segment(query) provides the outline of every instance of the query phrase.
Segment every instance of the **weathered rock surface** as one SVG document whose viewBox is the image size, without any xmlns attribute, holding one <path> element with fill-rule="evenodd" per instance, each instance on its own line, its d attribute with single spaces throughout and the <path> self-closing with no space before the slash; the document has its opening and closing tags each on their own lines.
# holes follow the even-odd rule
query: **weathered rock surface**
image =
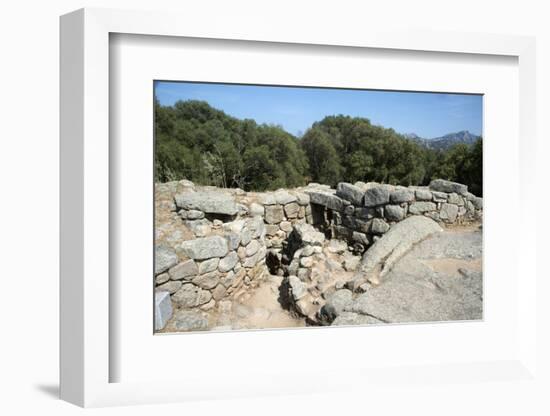
<svg viewBox="0 0 550 416">
<path fill-rule="evenodd" d="M 440 219 L 450 223 L 452 223 L 455 221 L 458 214 L 458 206 L 450 203 L 443 203 L 440 212 Z"/>
<path fill-rule="evenodd" d="M 436 179 L 431 181 L 429 185 L 430 190 L 448 193 L 456 193 L 462 195 L 466 195 L 468 191 L 468 187 L 462 184 L 450 181 L 441 179 Z"/>
<path fill-rule="evenodd" d="M 302 243 L 306 245 L 316 245 L 320 246 L 324 242 L 325 238 L 324 234 L 316 230 L 312 225 L 308 224 L 296 224 L 293 231 L 297 236 Z"/>
<path fill-rule="evenodd" d="M 384 186 L 376 186 L 370 188 L 365 192 L 364 199 L 364 205 L 367 207 L 373 207 L 389 203 L 390 193 L 388 188 Z"/>
<path fill-rule="evenodd" d="M 337 185 L 336 195 L 343 199 L 344 199 L 352 203 L 353 205 L 360 206 L 363 204 L 364 191 L 360 188 L 356 186 L 349 183 L 342 182 Z"/>
<path fill-rule="evenodd" d="M 194 261 L 190 259 L 191 260 L 184 261 L 171 268 L 168 273 L 172 280 L 179 280 L 188 278 L 194 276 L 199 273 L 203 273 L 207 271 L 200 271 L 200 269 Z"/>
<path fill-rule="evenodd" d="M 284 214 L 283 207 L 279 205 L 271 205 L 265 207 L 265 220 L 268 224 L 272 224 L 279 223 L 284 220 Z"/>
<path fill-rule="evenodd" d="M 351 304 L 353 295 L 351 291 L 347 289 L 338 290 L 328 297 L 325 305 L 321 308 L 320 313 L 321 320 L 331 322 L 343 312 L 345 307 Z"/>
<path fill-rule="evenodd" d="M 371 227 L 371 232 L 375 234 L 382 234 L 388 231 L 390 227 L 389 226 L 385 221 L 379 218 L 375 218 L 372 220 Z"/>
<path fill-rule="evenodd" d="M 480 231 L 453 232 L 436 233 L 417 245 L 397 262 L 380 285 L 369 289 L 343 308 L 358 315 L 373 317 L 382 322 L 415 322 L 482 319 L 482 277 L 480 263 L 482 248 L 482 236 Z"/>
<path fill-rule="evenodd" d="M 415 196 L 417 200 L 422 201 L 431 201 L 432 199 L 432 192 L 426 189 L 416 189 L 415 192 Z"/>
<path fill-rule="evenodd" d="M 297 301 L 307 295 L 307 290 L 306 285 L 296 276 L 292 276 L 292 275 L 288 277 L 288 278 L 290 289 L 294 300 Z"/>
<path fill-rule="evenodd" d="M 335 211 L 341 211 L 344 209 L 344 205 L 343 201 L 340 197 L 336 196 L 334 192 L 327 190 L 305 190 L 309 194 L 311 203 L 321 205 Z"/>
<path fill-rule="evenodd" d="M 155 248 L 155 274 L 159 274 L 167 270 L 173 266 L 177 264 L 178 258 L 175 250 L 170 247 L 166 245 L 157 245 Z"/>
<path fill-rule="evenodd" d="M 416 202 L 412 203 L 409 207 L 409 212 L 412 214 L 417 215 L 422 214 L 426 212 L 433 211 L 435 211 L 437 208 L 436 204 L 432 202 L 428 202 L 420 201 L 421 202 Z"/>
<path fill-rule="evenodd" d="M 196 260 L 201 260 L 216 257 L 224 257 L 228 251 L 228 247 L 227 240 L 220 236 L 211 236 L 182 242 L 180 247 L 185 254 L 189 257 Z"/>
<path fill-rule="evenodd" d="M 392 264 L 409 250 L 417 243 L 429 236 L 437 232 L 441 232 L 442 228 L 434 221 L 426 217 L 420 216 L 412 216 L 396 224 L 370 247 L 364 254 L 359 273 L 356 277 L 357 281 L 354 285 L 355 289 L 367 280 L 377 284 L 381 278 L 390 271 Z"/>
<path fill-rule="evenodd" d="M 221 259 L 220 260 L 218 266 L 218 270 L 223 273 L 227 272 L 233 269 L 239 261 L 239 257 L 235 251 L 231 251 L 228 255 Z"/>
<path fill-rule="evenodd" d="M 182 286 L 176 293 L 172 295 L 172 301 L 178 306 L 184 308 L 191 308 L 199 306 L 209 302 L 212 297 L 211 293 L 209 291 L 201 289 L 201 288 L 191 283 L 187 283 Z"/>
<path fill-rule="evenodd" d="M 415 194 L 412 190 L 406 189 L 398 189 L 393 191 L 390 195 L 390 199 L 391 203 L 397 204 L 406 202 L 410 202 L 414 200 L 415 198 Z"/>
<path fill-rule="evenodd" d="M 398 205 L 386 205 L 385 207 L 384 214 L 387 219 L 391 221 L 398 221 L 402 220 L 405 216 L 405 209 Z"/>
<path fill-rule="evenodd" d="M 208 329 L 208 320 L 205 314 L 198 311 L 193 311 L 181 310 L 175 313 L 173 322 L 174 328 L 178 331 L 199 331 Z"/>
<path fill-rule="evenodd" d="M 165 291 L 157 291 L 155 294 L 155 330 L 159 330 L 163 329 L 168 321 L 172 316 L 172 307 L 170 297 L 170 293 Z"/>
<path fill-rule="evenodd" d="M 216 191 L 202 191 L 200 192 L 188 192 L 175 195 L 175 203 L 178 208 L 189 210 L 197 210 L 205 213 L 226 215 L 233 216 L 238 213 L 238 208 L 234 199 L 231 195 Z"/>
<path fill-rule="evenodd" d="M 382 321 L 368 315 L 364 315 L 356 313 L 350 312 L 343 312 L 330 324 L 333 326 L 345 326 L 354 325 L 354 326 L 378 324 L 382 323 Z"/>
</svg>

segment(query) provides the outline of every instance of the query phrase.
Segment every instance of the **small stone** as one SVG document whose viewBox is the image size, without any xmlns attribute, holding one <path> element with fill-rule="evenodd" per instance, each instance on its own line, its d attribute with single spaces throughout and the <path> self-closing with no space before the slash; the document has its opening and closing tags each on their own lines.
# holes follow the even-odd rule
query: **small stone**
<svg viewBox="0 0 550 416">
<path fill-rule="evenodd" d="M 356 208 L 352 205 L 348 205 L 344 210 L 344 214 L 347 216 L 350 216 L 354 214 Z"/>
<path fill-rule="evenodd" d="M 344 204 L 342 199 L 334 194 L 334 191 L 325 190 L 319 189 L 315 189 L 315 191 L 308 191 L 311 203 L 324 206 L 334 211 L 342 211 L 344 208 Z"/>
<path fill-rule="evenodd" d="M 218 271 L 214 271 L 209 273 L 197 276 L 191 281 L 196 285 L 203 289 L 208 289 L 208 290 L 212 289 L 218 285 L 220 279 Z"/>
<path fill-rule="evenodd" d="M 178 264 L 170 269 L 168 273 L 172 280 L 179 280 L 183 279 L 190 280 L 189 278 L 194 276 L 198 274 L 199 270 L 196 264 L 193 260 L 187 260 Z"/>
<path fill-rule="evenodd" d="M 336 195 L 343 199 L 348 201 L 352 204 L 358 206 L 362 205 L 363 201 L 364 191 L 360 188 L 347 182 L 342 182 L 337 185 Z"/>
<path fill-rule="evenodd" d="M 250 213 L 253 217 L 258 216 L 264 216 L 265 211 L 263 206 L 257 203 L 252 203 L 250 206 Z"/>
<path fill-rule="evenodd" d="M 249 212 L 249 210 L 247 206 L 239 203 L 237 206 L 239 212 L 238 213 L 239 216 L 247 216 Z"/>
<path fill-rule="evenodd" d="M 291 202 L 293 203 L 289 203 L 284 206 L 284 211 L 285 213 L 287 218 L 296 218 L 298 215 L 299 209 L 299 205 L 295 202 Z"/>
<path fill-rule="evenodd" d="M 213 299 L 217 301 L 223 298 L 225 295 L 227 291 L 226 287 L 224 285 L 220 284 L 212 291 L 212 293 Z"/>
<path fill-rule="evenodd" d="M 250 231 L 252 239 L 254 239 L 261 238 L 265 236 L 265 225 L 262 219 L 263 218 L 253 218 L 246 221 L 246 226 Z"/>
<path fill-rule="evenodd" d="M 385 217 L 390 221 L 398 221 L 402 220 L 405 216 L 405 212 L 404 208 L 403 208 L 398 205 L 388 205 L 386 206 L 385 207 Z"/>
<path fill-rule="evenodd" d="M 232 286 L 234 282 L 236 277 L 236 273 L 232 270 L 220 279 L 221 284 L 222 284 L 227 288 L 231 287 Z"/>
<path fill-rule="evenodd" d="M 220 236 L 213 236 L 185 241 L 181 243 L 181 248 L 188 257 L 199 260 L 215 257 L 222 257 L 226 255 L 228 251 L 228 245 L 226 239 Z"/>
<path fill-rule="evenodd" d="M 454 192 L 460 195 L 466 195 L 468 191 L 468 186 L 458 183 L 441 179 L 436 179 L 431 181 L 429 185 L 430 190 L 435 191 L 450 193 Z"/>
<path fill-rule="evenodd" d="M 238 258 L 242 260 L 242 259 L 246 258 L 246 248 L 242 246 L 238 248 L 237 252 Z"/>
<path fill-rule="evenodd" d="M 345 241 L 332 239 L 328 245 L 328 249 L 331 253 L 335 253 L 340 254 L 346 251 L 348 247 Z"/>
<path fill-rule="evenodd" d="M 207 303 L 205 304 L 200 306 L 200 309 L 204 311 L 206 311 L 210 310 L 214 308 L 216 304 L 216 301 L 213 299 L 212 299 Z"/>
<path fill-rule="evenodd" d="M 177 207 L 189 210 L 197 210 L 211 214 L 219 214 L 233 216 L 237 214 L 238 210 L 235 200 L 231 195 L 217 191 L 203 191 L 201 192 L 187 192 L 175 195 L 175 202 Z"/>
<path fill-rule="evenodd" d="M 328 259 L 326 262 L 327 267 L 329 271 L 334 272 L 339 272 L 343 271 L 343 267 L 342 266 L 339 262 L 332 259 Z"/>
<path fill-rule="evenodd" d="M 274 225 L 268 224 L 265 227 L 266 231 L 266 235 L 270 236 L 274 236 L 279 230 L 280 229 L 278 225 Z"/>
<path fill-rule="evenodd" d="M 158 285 L 162 284 L 166 282 L 170 279 L 170 277 L 168 273 L 163 273 L 155 277 L 155 284 Z"/>
<path fill-rule="evenodd" d="M 409 213 L 413 215 L 417 215 L 422 214 L 425 212 L 431 211 L 435 211 L 437 207 L 435 203 L 431 202 L 419 201 L 421 202 L 416 202 L 412 203 L 409 207 Z"/>
<path fill-rule="evenodd" d="M 266 206 L 265 209 L 265 221 L 269 224 L 277 224 L 284 220 L 284 214 L 283 209 L 284 208 L 279 205 L 276 205 L 272 206 Z"/>
<path fill-rule="evenodd" d="M 415 197 L 415 196 L 414 192 L 408 189 L 404 188 L 400 189 L 397 189 L 393 191 L 390 195 L 390 201 L 395 204 L 414 201 Z"/>
<path fill-rule="evenodd" d="M 284 190 L 279 190 L 274 193 L 275 201 L 276 199 L 277 204 L 284 205 L 294 202 L 298 199 L 293 195 Z"/>
<path fill-rule="evenodd" d="M 272 193 L 266 193 L 264 194 L 260 194 L 258 197 L 259 202 L 263 205 L 274 205 L 277 203 L 275 197 Z"/>
<path fill-rule="evenodd" d="M 432 194 L 429 190 L 425 189 L 417 189 L 415 192 L 415 194 L 416 200 L 421 201 L 431 201 L 432 199 Z"/>
<path fill-rule="evenodd" d="M 303 297 L 307 295 L 307 288 L 305 284 L 296 276 L 289 276 L 288 279 L 292 295 L 295 301 L 296 301 L 303 298 Z"/>
<path fill-rule="evenodd" d="M 211 228 L 210 224 L 204 223 L 206 224 L 200 224 L 195 227 L 194 227 L 193 231 L 196 237 L 200 238 L 208 236 L 211 232 Z"/>
<path fill-rule="evenodd" d="M 223 227 L 225 231 L 229 232 L 230 233 L 240 234 L 244 226 L 246 221 L 241 219 L 242 220 L 237 220 L 230 222 L 224 223 Z"/>
<path fill-rule="evenodd" d="M 388 231 L 390 227 L 385 221 L 379 218 L 374 218 L 372 221 L 370 231 L 375 234 L 382 234 Z"/>
<path fill-rule="evenodd" d="M 219 258 L 213 258 L 199 263 L 198 268 L 198 274 L 203 274 L 211 272 L 217 269 L 219 262 Z"/>
<path fill-rule="evenodd" d="M 287 233 L 291 232 L 292 230 L 292 223 L 288 221 L 282 221 L 279 225 L 281 230 Z"/>
<path fill-rule="evenodd" d="M 389 197 L 390 193 L 388 188 L 383 186 L 376 186 L 371 188 L 370 188 L 365 192 L 364 199 L 364 205 L 367 207 L 373 207 L 389 203 Z"/>
<path fill-rule="evenodd" d="M 433 191 L 435 192 L 432 192 L 434 202 L 446 202 L 448 198 L 448 194 L 441 192 Z"/>
<path fill-rule="evenodd" d="M 180 289 L 182 285 L 182 281 L 169 281 L 157 287 L 156 288 L 157 291 L 166 291 L 170 293 L 170 294 L 174 294 L 176 292 Z"/>
<path fill-rule="evenodd" d="M 301 267 L 310 268 L 313 266 L 313 257 L 311 256 L 309 257 L 301 257 L 300 260 L 300 265 Z"/>
<path fill-rule="evenodd" d="M 453 204 L 460 206 L 464 206 L 464 200 L 462 197 L 455 193 L 450 193 L 447 201 L 448 203 Z"/>
<path fill-rule="evenodd" d="M 249 257 L 255 254 L 256 254 L 260 247 L 260 242 L 259 244 L 258 240 L 252 240 L 246 247 L 246 257 Z"/>
<path fill-rule="evenodd" d="M 310 224 L 298 224 L 294 226 L 293 233 L 295 233 L 301 242 L 306 245 L 320 245 L 324 242 L 325 238 L 324 234 L 315 230 Z"/>
<path fill-rule="evenodd" d="M 308 245 L 301 249 L 299 256 L 308 257 L 314 254 L 315 250 L 314 251 L 314 246 L 310 246 Z"/>
<path fill-rule="evenodd" d="M 231 251 L 227 256 L 223 258 L 219 261 L 218 270 L 223 273 L 232 270 L 239 260 L 239 257 L 235 251 Z M 258 240 L 254 240 L 252 241 L 256 241 Z"/>
<path fill-rule="evenodd" d="M 241 239 L 240 244 L 243 246 L 245 246 L 249 244 L 249 243 L 252 239 L 252 234 L 251 230 L 245 227 L 246 228 L 243 228 L 240 235 Z"/>
<path fill-rule="evenodd" d="M 297 277 L 302 281 L 304 282 L 308 280 L 309 279 L 310 271 L 311 273 L 310 269 L 306 268 L 300 268 L 297 273 Z"/>
<path fill-rule="evenodd" d="M 155 330 L 159 330 L 163 329 L 168 321 L 172 316 L 173 312 L 170 297 L 170 293 L 166 291 L 157 291 L 155 294 Z"/>
<path fill-rule="evenodd" d="M 170 247 L 166 245 L 157 245 L 155 248 L 155 276 L 167 270 L 176 264 L 178 260 L 175 250 Z"/>
<path fill-rule="evenodd" d="M 195 220 L 204 218 L 205 216 L 204 212 L 196 210 L 188 210 L 186 213 L 186 219 L 191 220 Z"/>
<path fill-rule="evenodd" d="M 186 311 L 182 310 L 175 313 L 174 318 L 174 328 L 179 331 L 202 331 L 208 329 L 208 320 L 202 312 L 196 311 Z"/>
<path fill-rule="evenodd" d="M 448 203 L 444 203 L 441 208 L 441 209 L 439 213 L 440 219 L 444 221 L 449 223 L 453 223 L 455 221 L 458 214 L 458 206 L 453 204 Z"/>
<path fill-rule="evenodd" d="M 352 234 L 352 240 L 359 243 L 363 244 L 364 246 L 368 246 L 370 243 L 368 236 L 364 233 L 362 233 L 354 231 Z"/>
<path fill-rule="evenodd" d="M 240 234 L 232 233 L 225 235 L 228 244 L 228 248 L 231 252 L 231 250 L 235 250 L 238 248 L 241 241 L 241 237 Z"/>
<path fill-rule="evenodd" d="M 172 301 L 178 306 L 184 308 L 192 308 L 209 302 L 212 297 L 210 292 L 190 283 L 185 283 L 176 293 L 172 295 Z"/>
<path fill-rule="evenodd" d="M 356 271 L 359 265 L 361 260 L 361 256 L 347 256 L 344 261 L 343 266 L 346 271 Z"/>
<path fill-rule="evenodd" d="M 309 195 L 305 193 L 299 192 L 300 193 L 296 193 L 297 203 L 301 206 L 305 206 L 309 204 L 310 203 L 310 199 Z"/>
</svg>

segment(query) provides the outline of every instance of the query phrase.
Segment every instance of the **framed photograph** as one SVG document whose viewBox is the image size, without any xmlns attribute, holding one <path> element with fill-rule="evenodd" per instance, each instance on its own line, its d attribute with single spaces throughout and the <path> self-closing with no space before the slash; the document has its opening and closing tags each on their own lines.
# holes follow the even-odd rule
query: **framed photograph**
<svg viewBox="0 0 550 416">
<path fill-rule="evenodd" d="M 521 37 L 474 34 L 377 32 L 327 34 L 315 26 L 306 34 L 292 27 L 282 33 L 274 26 L 246 29 L 235 35 L 230 24 L 210 27 L 201 20 L 172 14 L 83 9 L 61 17 L 61 398 L 84 407 L 279 394 L 317 393 L 362 388 L 374 389 L 385 377 L 404 384 L 433 379 L 434 367 L 441 381 L 522 380 L 534 375 L 535 325 L 534 216 L 525 214 L 533 197 L 532 183 L 535 102 L 534 39 Z M 327 375 L 344 381 L 324 384 Z"/>
</svg>

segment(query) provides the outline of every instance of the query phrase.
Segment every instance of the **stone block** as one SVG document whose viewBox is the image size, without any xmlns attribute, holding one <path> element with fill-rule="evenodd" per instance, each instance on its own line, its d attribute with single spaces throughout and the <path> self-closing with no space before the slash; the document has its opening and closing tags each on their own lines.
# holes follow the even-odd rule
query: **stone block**
<svg viewBox="0 0 550 416">
<path fill-rule="evenodd" d="M 163 329 L 168 321 L 172 316 L 173 311 L 169 292 L 165 291 L 157 291 L 155 294 L 155 330 L 159 331 Z"/>
</svg>

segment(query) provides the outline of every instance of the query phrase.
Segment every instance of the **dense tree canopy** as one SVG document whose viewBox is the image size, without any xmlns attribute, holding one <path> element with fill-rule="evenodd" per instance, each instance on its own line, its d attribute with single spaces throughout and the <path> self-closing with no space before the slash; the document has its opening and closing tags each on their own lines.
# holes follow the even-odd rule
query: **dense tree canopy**
<svg viewBox="0 0 550 416">
<path fill-rule="evenodd" d="M 372 125 L 368 119 L 340 115 L 326 117 L 309 128 L 302 138 L 295 137 L 279 126 L 259 124 L 252 120 L 239 120 L 213 108 L 204 101 L 180 101 L 172 106 L 162 106 L 155 101 L 155 180 L 162 182 L 187 178 L 200 184 L 227 187 L 237 187 L 247 190 L 265 190 L 300 186 L 312 181 L 334 185 L 339 182 L 371 181 L 404 185 L 416 185 L 427 184 L 432 178 L 443 178 L 467 184 L 472 192 L 482 195 L 482 143 L 480 139 L 474 146 L 459 144 L 446 151 L 429 149 L 403 137 L 392 129 Z"/>
</svg>

